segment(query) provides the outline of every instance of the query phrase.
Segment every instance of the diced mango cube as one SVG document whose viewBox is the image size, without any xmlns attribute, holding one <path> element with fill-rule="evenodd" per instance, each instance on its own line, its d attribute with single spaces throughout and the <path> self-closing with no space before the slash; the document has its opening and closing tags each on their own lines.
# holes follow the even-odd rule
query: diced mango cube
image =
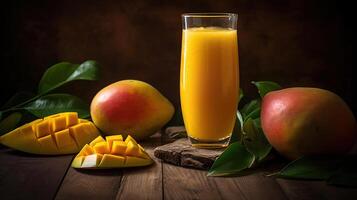
<svg viewBox="0 0 357 200">
<path fill-rule="evenodd" d="M 64 129 L 66 130 L 59 131 L 55 133 L 54 133 L 56 140 L 57 145 L 59 150 L 64 153 L 69 153 L 78 152 L 78 148 L 77 145 L 72 137 L 71 137 L 68 129 Z"/>
<path fill-rule="evenodd" d="M 50 119 L 52 124 L 52 131 L 55 132 L 60 131 L 66 129 L 66 117 L 65 115 L 61 115 Z"/>
<path fill-rule="evenodd" d="M 102 154 L 91 154 L 93 155 L 89 155 L 85 157 L 83 162 L 81 166 L 83 168 L 90 168 L 97 167 L 101 161 L 103 156 Z"/>
<path fill-rule="evenodd" d="M 121 155 L 125 155 L 126 147 L 127 149 L 127 144 L 123 141 L 114 141 L 112 145 L 111 152 L 113 154 Z"/>
<path fill-rule="evenodd" d="M 92 147 L 97 143 L 101 142 L 105 142 L 104 138 L 101 136 L 99 136 L 96 138 L 91 142 L 90 141 L 90 146 L 92 146 Z"/>
<path fill-rule="evenodd" d="M 66 114 L 66 127 L 68 127 L 78 124 L 78 113 L 76 112 L 69 112 L 67 113 Z"/>
<path fill-rule="evenodd" d="M 50 124 L 48 120 L 45 120 L 36 124 L 34 124 L 35 132 L 37 138 L 40 138 L 45 136 L 51 134 L 51 129 Z"/>
<path fill-rule="evenodd" d="M 93 148 L 96 153 L 105 154 L 110 153 L 110 150 L 107 142 L 103 141 L 105 142 L 99 142 L 94 145 Z"/>
<path fill-rule="evenodd" d="M 106 168 L 110 168 L 114 167 L 123 166 L 125 162 L 125 157 L 121 156 L 106 154 L 105 154 L 102 159 L 99 165 L 99 167 Z"/>
<path fill-rule="evenodd" d="M 130 141 L 133 142 L 137 147 L 138 143 L 134 140 L 136 139 L 132 138 L 129 134 L 126 139 L 125 138 L 125 142 L 128 144 Z"/>
<path fill-rule="evenodd" d="M 77 156 L 77 158 L 76 156 L 72 162 L 72 167 L 76 167 L 77 168 L 81 167 L 82 164 L 85 158 L 85 156 Z"/>
<path fill-rule="evenodd" d="M 41 144 L 41 148 L 45 150 L 49 154 L 57 153 L 58 151 L 58 149 L 56 143 L 53 138 L 52 135 L 48 135 L 37 139 L 40 144 Z"/>
<path fill-rule="evenodd" d="M 114 135 L 110 136 L 106 136 L 106 140 L 108 143 L 110 150 L 112 147 L 113 141 L 123 141 L 123 139 L 122 135 Z"/>
<path fill-rule="evenodd" d="M 99 135 L 99 131 L 97 129 L 93 129 L 93 127 L 92 123 L 86 122 L 88 123 L 81 123 L 73 126 L 69 128 L 71 136 L 74 138 L 79 147 L 81 147 L 93 140 L 93 138 L 97 137 Z"/>
<path fill-rule="evenodd" d="M 85 156 L 93 154 L 95 154 L 95 152 L 93 148 L 87 144 L 86 144 L 78 154 L 80 156 Z"/>
<path fill-rule="evenodd" d="M 130 140 L 127 144 L 127 149 L 126 147 L 125 155 L 130 156 L 140 157 L 141 156 L 140 149 L 138 145 L 131 141 Z"/>
<path fill-rule="evenodd" d="M 83 119 L 79 119 L 79 123 L 83 123 L 90 122 L 89 120 Z"/>
<path fill-rule="evenodd" d="M 84 126 L 85 124 L 86 130 L 86 132 L 89 137 L 94 138 L 98 137 L 100 134 L 99 130 L 97 128 L 94 124 L 94 123 L 87 121 L 86 123 L 82 123 Z M 89 140 L 88 142 L 90 142 Z"/>
<path fill-rule="evenodd" d="M 145 149 L 139 144 L 138 143 L 139 148 L 143 151 L 145 151 Z"/>
<path fill-rule="evenodd" d="M 72 167 L 79 168 L 100 168 L 133 167 L 149 165 L 153 163 L 153 161 L 150 157 L 140 145 L 131 137 L 127 137 L 124 142 L 119 134 L 114 136 L 107 136 L 106 141 L 100 136 L 93 140 L 90 145 L 86 144 L 82 149 L 78 155 L 76 156 L 77 160 L 73 160 Z M 81 167 L 80 165 L 81 161 L 78 157 L 84 157 Z M 112 145 L 110 150 L 109 143 L 113 144 Z"/>
</svg>

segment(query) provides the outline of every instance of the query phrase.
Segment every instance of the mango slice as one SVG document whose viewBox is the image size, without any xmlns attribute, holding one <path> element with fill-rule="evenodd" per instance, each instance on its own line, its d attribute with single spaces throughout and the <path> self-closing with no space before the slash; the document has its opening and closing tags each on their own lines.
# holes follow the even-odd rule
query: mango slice
<svg viewBox="0 0 357 200">
<path fill-rule="evenodd" d="M 153 161 L 144 149 L 144 148 L 137 143 L 130 135 L 123 142 L 123 137 L 120 135 L 115 135 L 111 136 L 107 136 L 105 140 L 103 137 L 99 136 L 93 140 L 90 144 L 86 144 L 74 159 L 72 163 L 72 167 L 77 168 L 87 168 L 91 169 L 110 168 L 120 168 L 129 167 L 144 166 L 149 165 L 153 163 Z"/>
<path fill-rule="evenodd" d="M 0 143 L 11 148 L 22 151 L 35 154 L 53 155 L 70 154 L 79 152 L 83 146 L 99 136 L 99 131 L 93 123 L 87 120 L 78 118 L 78 114 L 75 112 L 66 112 L 48 116 L 43 119 L 38 119 L 22 126 L 0 137 Z"/>
</svg>

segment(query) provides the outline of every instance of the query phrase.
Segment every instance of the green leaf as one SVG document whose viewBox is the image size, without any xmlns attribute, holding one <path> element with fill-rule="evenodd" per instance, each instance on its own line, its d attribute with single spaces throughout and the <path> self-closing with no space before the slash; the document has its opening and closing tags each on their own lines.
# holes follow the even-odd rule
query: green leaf
<svg viewBox="0 0 357 200">
<path fill-rule="evenodd" d="M 272 91 L 281 89 L 281 86 L 278 84 L 274 82 L 268 81 L 262 81 L 256 82 L 252 81 L 252 85 L 253 84 L 256 86 L 261 97 L 262 98 L 268 93 Z"/>
<path fill-rule="evenodd" d="M 338 167 L 342 160 L 341 158 L 321 157 L 302 157 L 302 158 L 295 160 L 291 162 L 286 166 L 278 173 L 278 177 L 282 178 L 297 179 L 321 180 L 326 180 L 337 171 Z"/>
<path fill-rule="evenodd" d="M 228 146 L 226 150 L 221 154 L 213 164 L 208 173 L 207 176 L 220 176 L 235 175 L 242 171 L 243 170 L 251 167 L 254 162 L 255 158 L 253 154 L 248 151 L 243 145 L 238 142 L 235 142 Z"/>
<path fill-rule="evenodd" d="M 242 88 L 240 88 L 239 93 L 239 101 L 244 97 L 244 93 Z"/>
<path fill-rule="evenodd" d="M 23 102 L 24 101 L 29 99 L 35 96 L 35 95 L 29 92 L 19 92 L 17 93 L 16 93 L 0 108 L 3 109 L 9 108 Z"/>
<path fill-rule="evenodd" d="M 50 94 L 41 97 L 34 101 L 29 103 L 30 104 L 25 105 L 24 109 L 25 109 L 36 116 L 40 118 L 53 114 L 59 113 L 62 112 L 77 112 L 80 118 L 86 118 L 90 116 L 89 111 L 89 105 L 87 104 L 77 97 L 72 95 L 66 94 Z"/>
<path fill-rule="evenodd" d="M 42 78 L 39 84 L 38 91 L 39 94 L 43 94 L 55 89 L 71 81 L 78 80 L 98 80 L 99 64 L 95 61 L 90 60 L 86 61 L 79 65 L 66 62 L 62 62 L 54 65 L 47 69 Z"/>
<path fill-rule="evenodd" d="M 1 121 L 0 124 L 0 135 L 1 135 L 10 131 L 16 128 L 16 127 L 21 120 L 22 116 L 22 114 L 18 112 L 13 112 L 15 113 L 12 113 Z"/>
<path fill-rule="evenodd" d="M 246 147 L 249 151 L 255 155 L 256 159 L 258 162 L 263 160 L 270 152 L 272 148 L 270 144 L 267 140 L 261 128 L 260 123 L 260 118 L 254 119 L 254 120 L 250 118 L 244 123 L 243 129 L 244 131 L 244 135 L 243 142 Z"/>
<path fill-rule="evenodd" d="M 241 111 L 243 118 L 244 122 L 245 121 L 249 118 L 255 119 L 256 118 L 260 117 L 261 103 L 261 101 L 256 99 L 251 101 L 242 107 Z"/>
<path fill-rule="evenodd" d="M 340 167 L 335 173 L 331 175 L 327 181 L 328 184 L 335 185 L 351 187 L 357 187 L 357 155 L 350 155 L 341 162 Z"/>
<path fill-rule="evenodd" d="M 240 141 L 242 136 L 242 132 L 243 120 L 241 115 L 239 111 L 237 111 L 237 115 L 235 123 L 232 134 L 230 140 L 230 144 L 234 143 L 235 142 Z"/>
</svg>

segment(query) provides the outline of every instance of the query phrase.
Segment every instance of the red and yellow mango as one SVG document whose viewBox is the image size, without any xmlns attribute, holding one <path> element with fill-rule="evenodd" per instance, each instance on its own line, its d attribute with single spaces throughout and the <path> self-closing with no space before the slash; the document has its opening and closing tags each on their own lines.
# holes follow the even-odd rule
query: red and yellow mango
<svg viewBox="0 0 357 200">
<path fill-rule="evenodd" d="M 357 128 L 356 121 L 352 112 L 344 101 L 337 95 L 329 91 L 316 88 L 289 88 L 268 93 L 263 99 L 261 111 L 261 118 L 262 128 L 268 140 L 275 149 L 287 158 L 294 159 L 304 156 L 315 155 L 325 155 L 344 154 L 348 152 L 356 141 L 357 135 Z"/>
<path fill-rule="evenodd" d="M 96 94 L 92 101 L 90 110 L 93 121 L 98 128 L 108 135 L 112 135 L 119 132 L 124 136 L 130 135 L 137 140 L 139 140 L 147 138 L 165 125 L 171 118 L 174 112 L 174 107 L 159 91 L 152 86 L 144 82 L 136 80 L 123 80 L 112 84 L 104 88 Z"/>
</svg>

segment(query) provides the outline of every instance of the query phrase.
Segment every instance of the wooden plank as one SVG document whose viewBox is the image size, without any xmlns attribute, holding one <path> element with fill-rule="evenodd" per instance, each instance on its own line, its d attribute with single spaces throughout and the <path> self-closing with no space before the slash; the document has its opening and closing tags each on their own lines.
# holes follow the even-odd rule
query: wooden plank
<svg viewBox="0 0 357 200">
<path fill-rule="evenodd" d="M 176 166 L 169 164 L 163 163 L 163 183 L 164 199 L 171 200 L 199 199 L 203 199 L 207 200 L 214 199 L 221 199 L 221 195 L 217 185 L 214 178 L 208 177 L 206 175 L 206 171 L 184 168 Z M 236 195 L 234 199 L 242 199 L 240 195 Z"/>
<path fill-rule="evenodd" d="M 267 177 L 265 172 L 255 172 L 254 174 L 238 177 L 234 179 L 234 182 L 247 199 L 266 199 L 283 200 L 288 199 L 284 192 L 280 186 L 276 181 L 275 179 L 271 177 Z"/>
<path fill-rule="evenodd" d="M 353 200 L 357 199 L 357 189 L 351 188 L 345 188 L 327 185 L 325 182 L 319 181 L 305 181 L 297 180 L 277 179 L 277 181 L 285 192 L 289 197 L 289 199 L 294 200 L 304 200 L 323 199 L 327 199 L 336 200 L 340 199 L 347 200 Z"/>
<path fill-rule="evenodd" d="M 122 175 L 122 171 L 120 169 L 94 170 L 79 170 L 72 168 L 70 168 L 57 194 L 56 199 L 84 199 L 88 200 L 105 199 L 114 199 L 120 186 L 121 179 Z"/>
<path fill-rule="evenodd" d="M 183 168 L 164 163 L 163 166 L 163 174 L 164 178 L 163 182 L 164 186 L 164 199 L 238 199 L 271 199 L 284 200 L 288 198 L 273 178 L 264 176 L 263 173 L 253 173 L 255 174 L 239 177 L 206 177 L 207 172 L 205 171 Z"/>
<path fill-rule="evenodd" d="M 162 162 L 154 156 L 154 148 L 161 144 L 161 140 L 160 135 L 155 135 L 157 136 L 142 144 L 142 145 L 152 158 L 156 162 L 152 165 L 147 167 L 141 168 L 124 169 L 123 173 L 123 177 L 121 182 L 121 186 L 119 190 L 116 198 L 124 200 L 133 199 L 146 199 L 150 200 L 153 199 L 158 200 L 163 199 L 162 193 Z"/>
<path fill-rule="evenodd" d="M 1 146 L 0 155 L 0 193 L 2 199 L 17 199 L 15 200 L 24 199 L 53 199 L 62 180 L 70 164 L 73 155 L 61 156 L 39 156 L 28 154 L 2 147 Z"/>
</svg>

